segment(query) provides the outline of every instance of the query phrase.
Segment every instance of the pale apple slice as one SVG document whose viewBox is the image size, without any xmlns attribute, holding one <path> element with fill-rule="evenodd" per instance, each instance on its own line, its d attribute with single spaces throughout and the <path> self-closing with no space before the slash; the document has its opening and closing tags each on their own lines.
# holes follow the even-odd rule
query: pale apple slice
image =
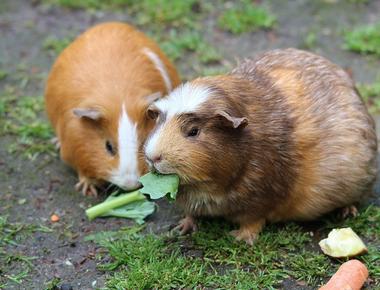
<svg viewBox="0 0 380 290">
<path fill-rule="evenodd" d="M 327 255 L 338 258 L 347 257 L 351 257 L 359 255 L 367 252 L 367 248 L 363 242 L 355 232 L 350 228 L 342 228 L 340 229 L 334 229 L 328 234 L 328 238 L 321 240 L 319 244 L 323 252 Z"/>
</svg>

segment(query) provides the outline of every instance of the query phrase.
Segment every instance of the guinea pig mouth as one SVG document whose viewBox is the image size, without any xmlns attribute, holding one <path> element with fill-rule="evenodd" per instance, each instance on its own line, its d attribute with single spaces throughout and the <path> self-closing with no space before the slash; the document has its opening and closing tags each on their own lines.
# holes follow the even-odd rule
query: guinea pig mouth
<svg viewBox="0 0 380 290">
<path fill-rule="evenodd" d="M 149 164 L 150 168 L 151 171 L 154 172 L 162 174 L 172 174 L 176 173 L 175 170 L 163 162 L 159 162 L 161 163 L 153 163 Z"/>
<path fill-rule="evenodd" d="M 110 176 L 109 181 L 113 184 L 125 190 L 133 190 L 138 188 L 141 187 L 141 183 L 139 181 L 139 175 L 124 173 L 122 174 L 115 174 Z"/>
</svg>

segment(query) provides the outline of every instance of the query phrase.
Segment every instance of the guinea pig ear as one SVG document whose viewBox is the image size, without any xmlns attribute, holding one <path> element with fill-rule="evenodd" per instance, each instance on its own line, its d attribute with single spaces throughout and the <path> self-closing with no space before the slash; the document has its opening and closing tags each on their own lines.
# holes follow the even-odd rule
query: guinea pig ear
<svg viewBox="0 0 380 290">
<path fill-rule="evenodd" d="M 74 108 L 73 111 L 74 115 L 78 117 L 79 118 L 86 118 L 91 120 L 98 121 L 102 116 L 102 114 L 99 110 L 91 108 Z"/>
<path fill-rule="evenodd" d="M 245 117 L 240 117 L 242 118 L 232 116 L 228 113 L 224 111 L 219 111 L 218 113 L 217 111 L 217 116 L 221 118 L 224 123 L 229 127 L 236 129 L 239 128 L 243 129 L 244 128 L 248 125 L 248 119 Z"/>
<path fill-rule="evenodd" d="M 156 120 L 158 117 L 160 113 L 159 109 L 158 109 L 154 103 L 153 103 L 149 105 L 146 111 L 146 114 L 149 119 Z"/>
</svg>

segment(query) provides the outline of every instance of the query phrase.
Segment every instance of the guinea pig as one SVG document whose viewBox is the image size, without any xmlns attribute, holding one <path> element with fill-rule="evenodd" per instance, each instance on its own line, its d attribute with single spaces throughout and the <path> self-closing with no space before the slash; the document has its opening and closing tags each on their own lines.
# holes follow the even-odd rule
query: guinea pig
<svg viewBox="0 0 380 290">
<path fill-rule="evenodd" d="M 147 117 L 146 110 L 150 103 L 159 96 L 167 94 L 181 82 L 175 68 L 156 44 L 141 32 L 129 25 L 123 23 L 111 22 L 97 25 L 89 29 L 73 41 L 59 56 L 55 62 L 48 77 L 45 92 L 45 101 L 47 114 L 55 130 L 59 145 L 61 159 L 77 171 L 79 178 L 76 188 L 86 195 L 97 195 L 96 187 L 108 181 L 127 190 L 139 187 L 138 177 L 147 170 L 142 150 L 142 145 L 150 131 L 154 126 L 154 121 Z"/>
<path fill-rule="evenodd" d="M 348 207 L 359 201 L 370 191 L 375 179 L 377 167 L 376 160 L 377 144 L 374 123 L 348 74 L 342 69 L 324 58 L 311 53 L 294 49 L 270 51 L 244 61 L 228 75 L 199 78 L 180 86 L 167 96 L 151 104 L 147 114 L 156 121 L 156 126 L 148 138 L 144 147 L 146 159 L 151 168 L 163 174 L 177 174 L 181 181 L 176 201 L 186 214 L 186 218 L 181 221 L 178 227 L 183 234 L 196 229 L 195 218 L 202 216 L 220 216 L 239 225 L 239 229 L 232 232 L 236 239 L 252 244 L 266 222 L 302 221 L 315 219 L 337 208 Z"/>
</svg>

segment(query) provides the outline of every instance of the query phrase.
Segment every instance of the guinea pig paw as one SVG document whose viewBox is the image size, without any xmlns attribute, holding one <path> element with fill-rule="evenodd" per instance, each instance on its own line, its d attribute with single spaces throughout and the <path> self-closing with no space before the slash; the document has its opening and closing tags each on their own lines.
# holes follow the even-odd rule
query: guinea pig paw
<svg viewBox="0 0 380 290">
<path fill-rule="evenodd" d="M 247 244 L 252 246 L 253 245 L 255 240 L 257 239 L 258 235 L 257 233 L 250 231 L 246 229 L 241 229 L 237 230 L 234 230 L 229 233 L 238 241 L 245 241 Z"/>
<path fill-rule="evenodd" d="M 58 150 L 61 148 L 61 144 L 58 138 L 59 137 L 55 137 L 51 139 L 51 143 L 53 144 L 57 151 Z"/>
<path fill-rule="evenodd" d="M 189 216 L 186 216 L 184 219 L 180 220 L 179 224 L 172 230 L 177 231 L 179 231 L 180 235 L 184 235 L 192 232 L 196 232 L 197 230 L 197 226 L 195 222 L 193 217 Z"/>
<path fill-rule="evenodd" d="M 341 215 L 342 219 L 345 219 L 349 217 L 354 217 L 358 216 L 359 213 L 357 207 L 353 205 L 349 206 L 348 206 L 341 209 Z"/>
<path fill-rule="evenodd" d="M 247 223 L 243 223 L 238 230 L 231 231 L 230 234 L 235 237 L 236 241 L 245 241 L 248 245 L 253 245 L 263 227 L 264 227 L 265 223 L 265 219 L 260 219 L 258 220 L 253 222 Z"/>
<path fill-rule="evenodd" d="M 96 189 L 95 185 L 91 184 L 88 180 L 84 179 L 80 179 L 80 181 L 75 185 L 75 189 L 78 191 L 81 191 L 84 196 L 90 196 L 97 197 L 98 195 L 97 189 Z"/>
<path fill-rule="evenodd" d="M 96 197 L 98 196 L 98 192 L 95 185 L 91 184 L 89 184 L 88 188 L 85 194 L 85 196 L 91 196 Z"/>
</svg>

